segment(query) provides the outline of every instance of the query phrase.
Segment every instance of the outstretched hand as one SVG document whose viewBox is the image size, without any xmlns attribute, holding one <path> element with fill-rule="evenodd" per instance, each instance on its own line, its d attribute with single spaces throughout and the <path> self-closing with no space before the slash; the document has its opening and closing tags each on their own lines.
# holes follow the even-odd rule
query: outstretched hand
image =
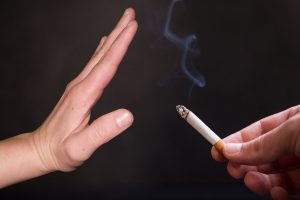
<svg viewBox="0 0 300 200">
<path fill-rule="evenodd" d="M 102 116 L 90 123 L 91 109 L 101 97 L 104 90 L 115 74 L 119 65 L 125 54 L 135 34 L 138 26 L 135 20 L 135 13 L 133 9 L 128 8 L 110 35 L 102 38 L 94 54 L 82 72 L 73 80 L 68 85 L 64 93 L 52 112 L 44 123 L 35 132 L 21 134 L 5 140 L 0 141 L 0 188 L 54 171 L 70 171 L 79 166 L 92 155 L 95 150 L 119 134 L 127 128 L 133 123 L 133 115 L 123 108 Z"/>
<path fill-rule="evenodd" d="M 229 160 L 227 168 L 230 175 L 235 178 L 244 178 L 244 181 L 248 188 L 258 194 L 265 195 L 271 195 L 273 199 L 290 199 L 292 195 L 299 194 L 300 190 L 300 106 L 296 106 L 284 111 L 261 120 L 238 132 L 231 135 L 224 139 L 225 144 L 223 153 L 226 159 L 217 152 L 215 148 L 212 149 L 212 155 L 215 160 L 220 161 Z"/>
<path fill-rule="evenodd" d="M 41 127 L 37 129 L 33 135 L 35 147 L 46 171 L 53 171 L 55 170 L 68 171 L 72 170 L 87 160 L 98 147 L 112 139 L 131 125 L 133 121 L 133 117 L 131 113 L 124 109 L 116 110 L 97 119 L 89 125 L 89 122 L 92 108 L 101 96 L 104 90 L 115 74 L 119 65 L 125 54 L 137 30 L 137 23 L 135 20 L 135 14 L 133 9 L 127 9 L 117 25 L 108 37 L 103 37 L 94 54 L 82 72 L 73 80 L 68 85 L 62 97 L 51 114 Z"/>
</svg>

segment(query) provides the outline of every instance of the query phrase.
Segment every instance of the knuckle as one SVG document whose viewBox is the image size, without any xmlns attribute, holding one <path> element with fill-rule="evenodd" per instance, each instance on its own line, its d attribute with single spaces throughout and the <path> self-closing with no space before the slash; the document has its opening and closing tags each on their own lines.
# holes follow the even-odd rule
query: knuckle
<svg viewBox="0 0 300 200">
<path fill-rule="evenodd" d="M 70 103 L 72 104 L 70 105 L 77 105 L 80 101 L 82 104 L 84 100 L 83 96 L 84 97 L 86 96 L 86 92 L 80 84 L 79 84 L 77 85 L 76 85 L 71 88 L 70 89 L 67 94 L 67 98 L 69 102 Z"/>
<path fill-rule="evenodd" d="M 289 145 L 286 150 L 290 153 L 300 154 L 300 114 L 297 114 L 289 119 L 285 124 L 283 124 L 282 130 L 284 130 L 284 134 L 287 134 L 288 139 L 289 137 L 290 144 L 286 144 Z"/>
<path fill-rule="evenodd" d="M 249 145 L 242 145 L 242 152 L 243 152 L 247 153 L 244 155 L 252 155 L 256 157 L 255 163 L 259 163 L 261 162 L 260 158 L 261 156 L 259 155 L 264 155 L 265 148 L 264 143 L 264 138 L 263 136 L 259 136 L 252 142 L 250 141 Z"/>
<path fill-rule="evenodd" d="M 255 153 L 260 154 L 258 153 L 263 153 L 264 151 L 264 144 L 263 146 L 264 141 L 262 136 L 259 136 L 256 141 L 256 142 L 253 143 L 253 149 Z"/>
<path fill-rule="evenodd" d="M 97 144 L 99 145 L 100 142 L 100 145 L 105 144 L 105 143 L 109 141 L 108 140 L 105 136 L 108 131 L 107 128 L 99 123 L 97 125 L 97 122 L 94 126 L 94 133 L 90 135 L 91 139 L 90 137 L 92 143 Z"/>
<path fill-rule="evenodd" d="M 71 89 L 75 84 L 75 80 L 70 81 L 66 86 L 65 89 L 66 93 L 67 92 L 71 90 Z"/>
<path fill-rule="evenodd" d="M 72 87 L 73 87 L 73 84 L 74 83 L 70 82 L 66 85 L 65 90 L 65 92 L 69 92 Z"/>
<path fill-rule="evenodd" d="M 294 116 L 290 118 L 282 125 L 282 129 L 286 131 L 285 132 L 289 133 L 293 135 L 296 133 L 294 132 L 298 132 L 300 127 L 300 115 L 294 115 Z"/>
<path fill-rule="evenodd" d="M 289 110 L 288 115 L 288 119 L 291 118 L 296 115 L 300 113 L 300 105 L 296 105 L 298 106 L 291 107 Z"/>
<path fill-rule="evenodd" d="M 68 100 L 68 104 L 74 105 L 76 101 L 77 97 L 77 89 L 74 88 L 76 87 L 73 87 L 71 88 L 67 91 L 66 98 Z"/>
<path fill-rule="evenodd" d="M 265 133 L 269 130 L 266 129 L 267 125 L 267 120 L 261 119 L 263 120 L 259 120 L 258 125 L 259 123 L 259 128 L 261 132 L 261 133 Z"/>
<path fill-rule="evenodd" d="M 85 109 L 90 109 L 98 99 L 100 91 L 96 91 L 96 92 L 82 83 L 74 86 L 66 93 L 66 103 L 73 107 Z"/>
<path fill-rule="evenodd" d="M 75 98 L 76 97 L 79 92 L 80 94 L 80 88 L 77 84 L 76 86 L 71 87 L 68 92 L 68 97 L 71 98 Z"/>
<path fill-rule="evenodd" d="M 296 113 L 300 113 L 300 105 L 296 105 L 298 106 L 295 106 Z"/>
<path fill-rule="evenodd" d="M 263 139 L 261 138 L 264 138 L 260 136 L 259 138 L 258 136 L 256 143 L 255 141 L 253 146 L 254 152 L 258 152 L 262 151 L 263 145 Z"/>
</svg>

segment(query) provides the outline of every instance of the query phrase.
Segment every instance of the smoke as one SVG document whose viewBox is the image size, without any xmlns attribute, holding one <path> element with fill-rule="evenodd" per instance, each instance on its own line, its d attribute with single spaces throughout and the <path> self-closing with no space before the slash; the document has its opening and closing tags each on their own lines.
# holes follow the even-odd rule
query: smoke
<svg viewBox="0 0 300 200">
<path fill-rule="evenodd" d="M 178 1 L 179 2 L 183 0 L 172 0 L 167 13 L 167 18 L 164 26 L 164 30 L 163 33 L 165 38 L 169 41 L 174 44 L 180 49 L 181 53 L 180 62 L 180 66 L 182 71 L 185 75 L 192 83 L 192 87 L 194 86 L 203 87 L 206 85 L 206 81 L 203 75 L 193 66 L 191 58 L 194 55 L 200 55 L 200 50 L 195 47 L 195 45 L 197 42 L 197 38 L 196 36 L 192 34 L 182 37 L 181 37 L 177 35 L 173 32 L 171 27 L 172 25 L 172 18 L 174 9 Z"/>
</svg>

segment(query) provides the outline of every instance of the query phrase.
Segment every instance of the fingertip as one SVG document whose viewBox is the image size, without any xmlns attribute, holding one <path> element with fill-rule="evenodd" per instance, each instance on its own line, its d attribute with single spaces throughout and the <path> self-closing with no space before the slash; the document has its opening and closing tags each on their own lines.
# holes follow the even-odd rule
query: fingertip
<svg viewBox="0 0 300 200">
<path fill-rule="evenodd" d="M 126 36 L 124 37 L 131 38 L 128 40 L 129 42 L 128 46 L 130 44 L 137 31 L 138 27 L 138 24 L 136 20 L 132 20 L 134 21 L 130 21 L 125 29 L 126 33 L 125 34 Z"/>
<path fill-rule="evenodd" d="M 107 36 L 102 36 L 104 37 L 101 37 L 100 41 L 100 45 L 98 46 L 102 47 L 105 42 L 107 38 Z"/>
<path fill-rule="evenodd" d="M 274 187 L 271 190 L 270 194 L 272 198 L 272 199 L 277 200 L 286 200 L 290 199 L 289 196 L 288 192 L 283 188 L 278 186 Z"/>
<path fill-rule="evenodd" d="M 240 179 L 244 177 L 245 177 L 246 174 L 250 171 L 256 171 L 256 167 L 255 166 L 239 165 L 235 165 L 237 164 L 229 161 L 227 166 L 227 170 L 228 172 L 232 177 L 236 179 Z"/>
<path fill-rule="evenodd" d="M 227 170 L 230 175 L 234 178 L 236 179 L 240 179 L 244 176 L 243 175 L 240 171 L 240 170 L 236 168 L 228 162 L 227 166 Z"/>
<path fill-rule="evenodd" d="M 211 154 L 213 159 L 220 162 L 225 162 L 226 161 L 226 157 L 225 159 L 224 156 L 219 153 L 214 146 L 211 148 Z"/>
<path fill-rule="evenodd" d="M 93 55 L 94 57 L 100 49 L 101 49 L 107 38 L 107 36 L 102 36 L 99 42 L 98 41 L 98 45 Z"/>
<path fill-rule="evenodd" d="M 271 188 L 271 184 L 267 176 L 267 175 L 258 172 L 254 172 L 252 171 L 247 173 L 244 180 L 247 187 L 252 191 L 260 195 L 269 195 L 270 193 Z"/>
<path fill-rule="evenodd" d="M 126 9 L 124 13 L 124 15 L 131 15 L 134 20 L 135 16 L 135 10 L 131 7 L 130 7 Z"/>
<path fill-rule="evenodd" d="M 105 41 L 107 38 L 107 36 L 105 35 L 101 38 L 100 42 L 101 41 L 105 42 Z"/>
<path fill-rule="evenodd" d="M 131 126 L 134 120 L 133 114 L 128 110 L 126 109 L 120 109 L 116 111 L 116 116 L 115 118 L 116 122 L 120 129 L 124 130 Z"/>
<path fill-rule="evenodd" d="M 138 28 L 138 24 L 136 20 L 133 20 L 129 22 L 127 26 L 129 28 L 133 27 Z"/>
<path fill-rule="evenodd" d="M 211 155 L 214 160 L 219 161 L 219 157 L 218 153 L 214 147 L 214 145 L 211 149 Z"/>
<path fill-rule="evenodd" d="M 137 20 L 135 20 L 135 24 L 138 29 L 139 24 L 138 24 Z"/>
</svg>

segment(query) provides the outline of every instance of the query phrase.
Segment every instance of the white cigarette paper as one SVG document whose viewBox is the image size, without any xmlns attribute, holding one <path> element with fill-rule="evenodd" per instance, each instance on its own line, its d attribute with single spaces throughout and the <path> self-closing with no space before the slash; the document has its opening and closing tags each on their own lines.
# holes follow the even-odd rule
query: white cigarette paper
<svg viewBox="0 0 300 200">
<path fill-rule="evenodd" d="M 202 121 L 192 112 L 183 106 L 179 105 L 175 107 L 177 108 L 176 109 L 182 118 L 184 119 L 194 128 L 208 141 L 213 145 L 217 145 L 215 144 L 221 141 L 221 138 L 217 135 Z"/>
</svg>

